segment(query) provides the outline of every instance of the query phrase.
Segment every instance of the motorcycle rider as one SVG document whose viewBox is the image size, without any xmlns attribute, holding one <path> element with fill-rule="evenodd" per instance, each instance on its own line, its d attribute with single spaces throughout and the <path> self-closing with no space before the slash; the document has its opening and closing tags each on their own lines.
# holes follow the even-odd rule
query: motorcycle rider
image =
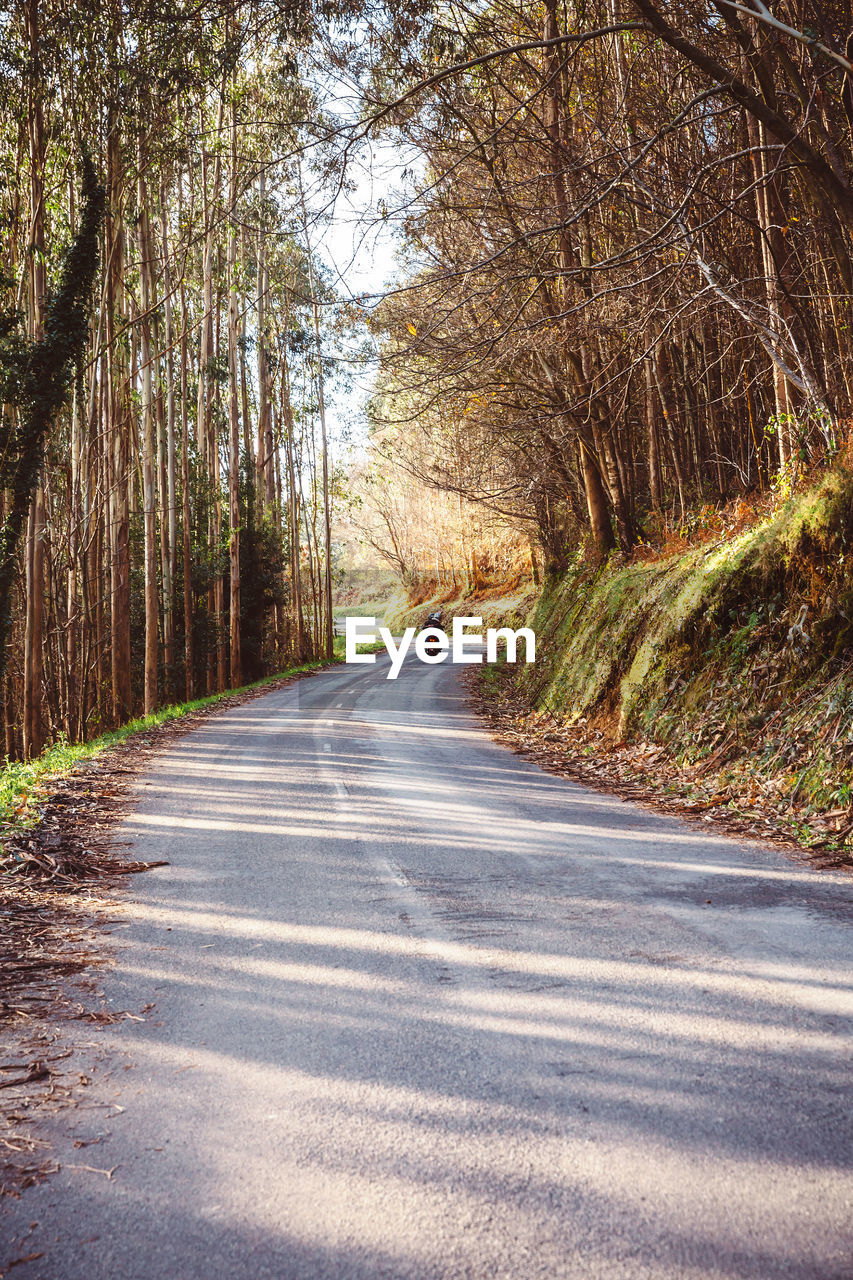
<svg viewBox="0 0 853 1280">
<path fill-rule="evenodd" d="M 443 622 L 444 616 L 442 608 L 437 608 L 429 614 L 424 625 L 425 630 L 443 630 Z M 440 652 L 440 647 L 427 643 L 425 647 L 428 654 L 436 654 Z"/>
</svg>

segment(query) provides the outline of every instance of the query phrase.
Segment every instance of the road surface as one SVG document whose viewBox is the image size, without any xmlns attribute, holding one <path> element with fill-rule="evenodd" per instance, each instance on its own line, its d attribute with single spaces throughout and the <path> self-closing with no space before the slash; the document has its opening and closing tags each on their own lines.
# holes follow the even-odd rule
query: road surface
<svg viewBox="0 0 853 1280">
<path fill-rule="evenodd" d="M 372 667 L 335 668 L 209 720 L 156 758 L 125 828 L 139 859 L 169 858 L 171 866 L 132 880 L 104 986 L 110 1009 L 146 1015 L 80 1034 L 75 1069 L 92 1072 L 80 1106 L 56 1123 L 60 1174 L 7 1207 L 7 1256 L 45 1255 L 15 1268 L 15 1280 L 398 1280 L 531 1280 L 536 1276 L 612 1280 L 831 1279 L 853 1276 L 853 1124 L 851 1120 L 851 880 L 780 852 L 744 844 L 553 777 L 491 741 L 466 707 L 457 669 L 408 660 L 397 682 L 385 680 L 387 657 Z"/>
</svg>

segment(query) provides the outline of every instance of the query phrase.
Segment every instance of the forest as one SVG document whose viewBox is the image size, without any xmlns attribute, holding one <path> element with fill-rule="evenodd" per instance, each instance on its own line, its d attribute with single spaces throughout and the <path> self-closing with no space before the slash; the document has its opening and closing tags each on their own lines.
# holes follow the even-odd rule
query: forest
<svg viewBox="0 0 853 1280">
<path fill-rule="evenodd" d="M 450 571 L 473 585 L 490 574 L 562 575 L 576 562 L 625 561 L 720 524 L 719 512 L 738 499 L 781 501 L 844 455 L 851 412 L 850 302 L 853 291 L 853 83 L 847 6 L 753 0 L 431 3 L 168 0 L 158 3 L 10 3 L 0 22 L 2 301 L 0 308 L 3 532 L 0 553 L 5 754 L 27 759 L 58 738 L 77 742 L 166 702 L 224 690 L 332 651 L 333 583 L 344 523 L 407 585 Z M 383 228 L 397 245 L 382 288 L 356 293 L 322 253 L 322 233 L 374 150 L 401 156 L 399 168 L 361 211 L 361 240 Z M 373 378 L 361 443 L 345 444 L 338 422 L 356 376 Z"/>
<path fill-rule="evenodd" d="M 852 1269 L 853 479 L 853 6 L 823 0 L 11 0 L 0 9 L 0 1185 L 0 1280 L 529 1280 L 851 1280 Z"/>
</svg>

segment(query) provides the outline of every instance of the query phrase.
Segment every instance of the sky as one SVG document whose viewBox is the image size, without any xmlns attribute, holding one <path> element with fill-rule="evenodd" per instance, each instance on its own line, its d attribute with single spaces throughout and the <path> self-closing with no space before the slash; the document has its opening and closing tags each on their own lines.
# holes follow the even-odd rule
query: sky
<svg viewBox="0 0 853 1280">
<path fill-rule="evenodd" d="M 365 149 L 347 170 L 352 189 L 340 193 L 326 225 L 316 233 L 315 248 L 332 272 L 337 292 L 344 297 L 366 297 L 366 304 L 370 310 L 387 290 L 399 282 L 400 266 L 396 258 L 401 242 L 396 217 L 383 218 L 380 211 L 384 205 L 392 214 L 400 192 L 402 170 L 420 167 L 420 158 L 413 151 L 405 152 L 388 140 L 382 140 Z M 331 436 L 340 442 L 345 434 L 349 434 L 356 452 L 360 452 L 366 439 L 367 425 L 364 407 L 371 392 L 377 369 L 377 362 L 372 360 L 352 369 L 354 387 L 344 400 L 333 396 L 329 415 Z"/>
</svg>

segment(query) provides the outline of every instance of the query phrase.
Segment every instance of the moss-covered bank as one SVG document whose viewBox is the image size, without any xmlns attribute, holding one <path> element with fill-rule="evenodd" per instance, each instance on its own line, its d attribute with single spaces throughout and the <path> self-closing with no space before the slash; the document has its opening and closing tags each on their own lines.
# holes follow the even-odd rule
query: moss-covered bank
<svg viewBox="0 0 853 1280">
<path fill-rule="evenodd" d="M 666 745 L 682 764 L 694 764 L 697 778 L 713 772 L 721 784 L 751 795 L 758 790 L 795 816 L 850 807 L 853 781 L 853 474 L 839 465 L 812 487 L 788 500 L 767 518 L 735 537 L 651 563 L 609 564 L 596 572 L 580 569 L 546 587 L 528 619 L 539 639 L 536 669 L 519 669 L 517 679 L 530 704 L 561 721 L 596 730 L 609 741 L 642 738 Z M 847 821 L 839 814 L 840 836 Z"/>
</svg>

